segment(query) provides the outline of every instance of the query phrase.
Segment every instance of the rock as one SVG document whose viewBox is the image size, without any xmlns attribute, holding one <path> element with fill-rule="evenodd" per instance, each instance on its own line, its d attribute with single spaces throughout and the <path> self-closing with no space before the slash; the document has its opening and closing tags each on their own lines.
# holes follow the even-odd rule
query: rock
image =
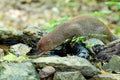
<svg viewBox="0 0 120 80">
<path fill-rule="evenodd" d="M 110 63 L 108 63 L 104 65 L 103 64 L 103 69 L 107 70 L 105 71 L 116 72 L 120 72 L 120 56 L 114 55 L 113 55 L 109 62 Z"/>
<path fill-rule="evenodd" d="M 47 65 L 60 68 L 71 68 L 75 69 L 80 70 L 83 75 L 86 76 L 91 76 L 95 75 L 99 73 L 99 70 L 95 67 L 88 61 L 86 59 L 75 56 L 65 57 L 60 57 L 53 56 L 49 57 L 40 57 L 36 59 L 32 59 L 34 60 L 32 62 L 37 64 L 41 67 L 43 67 Z"/>
<path fill-rule="evenodd" d="M 25 55 L 31 50 L 31 47 L 28 46 L 24 44 L 20 43 L 18 44 L 17 44 L 10 46 L 10 52 L 18 56 Z"/>
<path fill-rule="evenodd" d="M 28 27 L 23 30 L 23 34 L 30 35 L 28 36 L 33 35 L 37 38 L 39 38 L 45 33 L 42 32 L 40 27 L 32 26 L 30 26 Z M 45 31 L 44 30 L 44 32 L 45 32 Z"/>
<path fill-rule="evenodd" d="M 41 78 L 48 78 L 50 76 L 54 73 L 56 72 L 54 71 L 56 71 L 54 67 L 50 66 L 45 66 L 44 68 L 40 69 L 39 70 L 39 74 Z"/>
<path fill-rule="evenodd" d="M 86 80 L 83 76 L 79 71 L 73 71 L 71 72 L 56 72 L 54 76 L 53 80 Z"/>
<path fill-rule="evenodd" d="M 42 37 L 44 33 L 43 32 L 40 28 L 40 27 L 31 26 L 33 27 L 28 26 L 30 27 L 28 27 L 25 29 L 23 31 L 22 41 L 30 46 L 35 48 L 37 43 L 41 37 Z"/>
<path fill-rule="evenodd" d="M 100 40 L 95 38 L 91 38 L 89 39 L 84 42 L 88 48 L 91 48 L 96 45 L 101 44 L 99 45 L 104 45 L 104 43 Z"/>
<path fill-rule="evenodd" d="M 10 27 L 0 26 L 0 44 L 5 44 L 10 45 L 15 44 L 21 41 L 21 39 L 20 41 L 22 34 L 23 36 L 23 32 L 14 28 Z"/>
<path fill-rule="evenodd" d="M 103 47 L 105 48 L 100 47 L 103 48 L 99 51 L 101 52 L 98 52 L 96 56 L 99 60 L 103 60 L 108 62 L 111 58 L 113 55 L 117 55 L 120 56 L 120 39 L 118 39 L 116 40 L 111 42 L 105 46 Z"/>
<path fill-rule="evenodd" d="M 36 45 L 39 40 L 43 34 L 43 31 L 41 31 L 40 27 L 36 27 L 32 26 L 33 27 L 28 27 L 25 29 L 20 31 L 14 28 L 8 27 L 1 27 L 0 25 L 0 44 L 6 44 L 10 46 L 15 44 L 22 43 L 26 44 L 31 47 L 32 47 L 32 49 L 30 53 L 30 55 L 35 54 L 36 50 Z M 45 34 L 45 31 L 44 32 Z"/>
<path fill-rule="evenodd" d="M 0 60 L 4 55 L 4 50 L 0 48 Z"/>
<path fill-rule="evenodd" d="M 101 74 L 97 75 L 90 79 L 91 80 L 120 80 L 120 74 Z"/>
<path fill-rule="evenodd" d="M 40 80 L 33 65 L 31 63 L 27 62 L 23 63 L 17 62 L 18 63 L 12 62 L 0 62 L 0 80 Z"/>
<path fill-rule="evenodd" d="M 43 34 L 43 33 L 40 28 L 41 27 L 37 27 L 31 26 L 33 27 L 27 27 L 26 29 L 22 30 L 21 31 L 11 27 L 4 27 L 0 26 L 0 44 L 7 44 L 12 45 L 18 43 L 24 43 L 30 46 L 31 47 L 35 48 L 38 41 L 41 37 Z M 45 31 L 44 32 L 45 34 Z"/>
<path fill-rule="evenodd" d="M 20 31 L 14 28 L 10 27 L 8 27 L 0 26 L 0 39 L 5 39 L 13 37 L 11 38 L 15 37 L 14 38 L 18 36 L 20 37 L 23 33 L 21 32 L 23 31 Z"/>
</svg>

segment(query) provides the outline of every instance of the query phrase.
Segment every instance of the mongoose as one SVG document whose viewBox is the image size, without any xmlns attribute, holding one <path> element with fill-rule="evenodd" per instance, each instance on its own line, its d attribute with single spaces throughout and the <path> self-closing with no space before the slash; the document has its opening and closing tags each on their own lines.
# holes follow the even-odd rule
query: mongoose
<svg viewBox="0 0 120 80">
<path fill-rule="evenodd" d="M 48 33 L 40 39 L 37 45 L 37 49 L 38 51 L 37 55 L 39 55 L 39 56 L 43 54 L 43 53 L 48 51 L 54 48 L 59 45 L 64 41 L 67 39 L 71 39 L 75 36 L 85 36 L 89 38 L 90 38 L 89 35 L 92 34 L 102 34 L 106 35 L 106 37 L 96 36 L 98 37 L 92 36 L 93 37 L 97 38 L 101 40 L 102 40 L 105 44 L 108 40 L 109 42 L 114 40 L 117 39 L 110 31 L 109 29 L 104 23 L 97 19 L 92 17 L 86 16 L 80 16 L 82 17 L 78 17 L 64 22 L 59 25 L 52 31 Z"/>
</svg>

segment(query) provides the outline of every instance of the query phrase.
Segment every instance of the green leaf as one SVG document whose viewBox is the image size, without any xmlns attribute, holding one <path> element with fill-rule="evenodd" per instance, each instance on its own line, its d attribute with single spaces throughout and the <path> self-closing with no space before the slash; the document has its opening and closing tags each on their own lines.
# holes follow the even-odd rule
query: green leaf
<svg viewBox="0 0 120 80">
<path fill-rule="evenodd" d="M 105 2 L 105 4 L 117 6 L 117 8 L 120 8 L 120 2 L 108 1 L 109 2 Z"/>
<path fill-rule="evenodd" d="M 77 4 L 74 2 L 69 2 L 68 5 L 69 6 L 73 7 L 74 6 Z"/>
<path fill-rule="evenodd" d="M 98 12 L 100 11 L 94 11 L 96 12 L 89 14 L 92 16 L 97 16 L 107 14 L 109 14 L 113 12 L 111 11 L 107 10 L 109 11 L 104 11 Z"/>
<path fill-rule="evenodd" d="M 49 20 L 49 24 L 55 24 L 57 22 L 55 20 L 51 20 L 50 22 Z"/>
<path fill-rule="evenodd" d="M 85 36 L 80 36 L 78 37 L 74 37 L 72 38 L 72 42 L 83 42 L 85 38 Z"/>
<path fill-rule="evenodd" d="M 120 35 L 120 26 L 118 27 L 116 27 L 115 30 L 115 34 Z"/>
<path fill-rule="evenodd" d="M 52 20 L 48 22 L 49 24 L 45 26 L 44 25 L 44 29 L 48 30 L 49 31 L 53 30 L 55 27 L 64 21 L 68 19 L 68 17 L 66 16 L 63 17 L 57 20 Z"/>
<path fill-rule="evenodd" d="M 112 1 L 109 1 L 104 3 L 107 4 L 112 5 L 116 3 Z"/>
<path fill-rule="evenodd" d="M 59 21 L 63 21 L 68 20 L 68 16 L 65 16 L 59 19 L 57 20 Z"/>
</svg>

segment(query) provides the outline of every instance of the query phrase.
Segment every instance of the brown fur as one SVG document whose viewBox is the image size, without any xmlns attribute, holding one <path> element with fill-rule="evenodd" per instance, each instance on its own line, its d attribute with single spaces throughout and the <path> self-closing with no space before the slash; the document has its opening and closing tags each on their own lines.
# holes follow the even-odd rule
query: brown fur
<svg viewBox="0 0 120 80">
<path fill-rule="evenodd" d="M 82 16 L 82 17 L 75 18 L 64 22 L 62 23 L 52 31 L 50 32 L 46 35 L 42 37 L 39 41 L 37 46 L 38 54 L 42 55 L 45 52 L 50 50 L 54 48 L 58 45 L 59 45 L 64 41 L 67 39 L 70 39 L 75 36 L 88 36 L 90 34 L 104 34 L 108 36 L 106 37 L 95 37 L 101 40 L 106 43 L 108 41 L 114 41 L 112 40 L 116 39 L 112 33 L 110 31 L 106 25 L 102 22 L 95 18 L 86 16 Z"/>
</svg>

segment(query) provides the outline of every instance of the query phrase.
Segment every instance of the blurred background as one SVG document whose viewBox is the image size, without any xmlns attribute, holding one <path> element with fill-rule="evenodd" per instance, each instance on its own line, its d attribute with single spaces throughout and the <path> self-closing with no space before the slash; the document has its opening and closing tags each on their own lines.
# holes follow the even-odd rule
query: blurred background
<svg viewBox="0 0 120 80">
<path fill-rule="evenodd" d="M 116 0 L 0 0 L 0 26 L 11 27 L 17 28 L 17 29 L 21 30 L 27 27 L 31 26 L 35 26 L 44 27 L 44 28 L 49 30 L 57 25 L 63 21 L 71 18 L 83 15 L 88 15 L 96 17 L 101 20 L 112 29 L 115 31 L 113 32 L 119 35 L 120 33 L 120 2 Z"/>
</svg>

